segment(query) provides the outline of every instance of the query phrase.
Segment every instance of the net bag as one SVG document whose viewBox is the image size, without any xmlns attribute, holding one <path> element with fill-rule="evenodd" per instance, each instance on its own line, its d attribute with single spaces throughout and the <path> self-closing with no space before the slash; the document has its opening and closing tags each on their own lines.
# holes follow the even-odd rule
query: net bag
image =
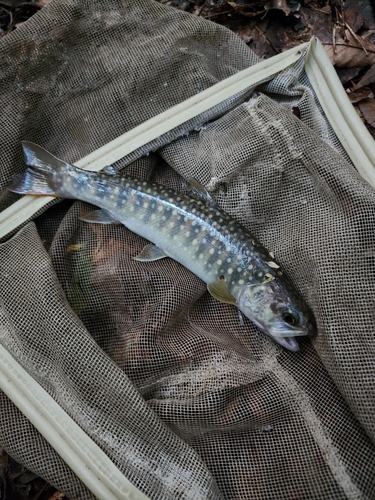
<svg viewBox="0 0 375 500">
<path fill-rule="evenodd" d="M 314 338 L 300 338 L 298 354 L 284 350 L 246 318 L 240 319 L 236 307 L 215 301 L 199 278 L 171 258 L 143 264 L 132 259 L 148 242 L 122 226 L 88 224 L 79 217 L 95 208 L 83 202 L 52 201 L 4 239 L 0 246 L 0 345 L 93 443 L 138 491 L 114 494 L 119 476 L 108 476 L 114 498 L 189 499 L 375 499 L 375 435 L 374 238 L 375 191 L 354 167 L 321 108 L 304 69 L 308 46 L 296 63 L 160 135 L 114 163 L 114 168 L 141 179 L 147 179 L 186 192 L 186 179 L 193 177 L 206 187 L 220 207 L 250 230 L 276 257 L 314 313 L 318 329 Z M 30 140 L 72 163 L 168 109 L 259 62 L 246 45 L 225 28 L 153 1 L 54 1 L 0 43 L 1 210 L 10 207 L 20 198 L 5 189 L 13 175 L 25 169 L 20 140 Z M 0 402 L 0 444 L 11 456 L 73 499 L 108 498 L 69 463 L 69 452 L 63 452 L 19 409 L 4 381 Z M 0 353 L 1 364 L 10 366 L 5 355 Z M 37 399 L 30 381 L 30 399 Z"/>
</svg>

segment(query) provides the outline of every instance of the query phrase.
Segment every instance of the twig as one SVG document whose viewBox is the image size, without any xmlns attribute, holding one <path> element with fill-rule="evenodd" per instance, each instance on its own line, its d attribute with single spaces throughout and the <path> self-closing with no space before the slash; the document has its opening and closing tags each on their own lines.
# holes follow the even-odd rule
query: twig
<svg viewBox="0 0 375 500">
<path fill-rule="evenodd" d="M 281 51 L 274 46 L 267 38 L 261 30 L 256 26 L 255 27 L 256 29 L 268 44 L 274 49 L 276 53 L 280 53 Z"/>
<path fill-rule="evenodd" d="M 207 19 L 218 16 L 228 14 L 233 12 L 233 9 L 231 10 L 220 12 L 215 13 L 207 15 L 208 16 L 201 16 L 205 19 Z"/>
<path fill-rule="evenodd" d="M 365 52 L 367 56 L 368 54 L 368 53 L 365 47 L 364 47 L 362 39 L 357 35 L 355 33 L 349 25 L 345 22 L 345 25 L 354 38 L 355 38 L 362 47 L 362 48 Z"/>
<path fill-rule="evenodd" d="M 357 45 L 351 44 L 349 43 L 337 42 L 336 41 L 335 46 L 344 46 L 346 47 L 360 49 L 361 47 Z M 368 48 L 367 51 L 369 51 L 371 53 L 375 53 L 375 48 L 373 49 Z M 326 45 L 332 45 L 331 43 L 325 42 L 321 42 L 323 46 Z M 365 50 L 364 48 L 363 50 Z"/>
</svg>

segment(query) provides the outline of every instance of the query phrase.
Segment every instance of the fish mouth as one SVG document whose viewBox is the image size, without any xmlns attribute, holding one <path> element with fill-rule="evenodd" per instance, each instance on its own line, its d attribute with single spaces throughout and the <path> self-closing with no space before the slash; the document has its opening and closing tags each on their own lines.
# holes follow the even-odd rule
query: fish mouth
<svg viewBox="0 0 375 500">
<path fill-rule="evenodd" d="M 295 338 L 293 337 L 272 337 L 276 342 L 290 351 L 295 352 L 299 352 L 300 348 Z"/>
<path fill-rule="evenodd" d="M 301 327 L 293 327 L 291 328 L 285 325 L 275 325 L 277 326 L 272 326 L 269 333 L 272 337 L 278 338 L 282 337 L 283 338 L 290 338 L 304 336 L 308 335 L 308 329 Z"/>
</svg>

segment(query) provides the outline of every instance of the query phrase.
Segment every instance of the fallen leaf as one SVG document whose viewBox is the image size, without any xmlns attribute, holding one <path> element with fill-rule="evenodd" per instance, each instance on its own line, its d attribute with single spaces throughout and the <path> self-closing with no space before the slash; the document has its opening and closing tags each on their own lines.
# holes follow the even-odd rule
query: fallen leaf
<svg viewBox="0 0 375 500">
<path fill-rule="evenodd" d="M 349 94 L 348 95 L 349 99 L 352 103 L 357 103 L 366 99 L 370 97 L 373 97 L 371 89 L 367 88 L 360 88 L 347 93 Z"/>
<path fill-rule="evenodd" d="M 366 99 L 358 103 L 358 107 L 359 107 L 364 118 L 368 124 L 375 128 L 375 100 L 373 99 Z"/>
<path fill-rule="evenodd" d="M 371 83 L 375 82 L 375 64 L 373 64 L 370 68 L 360 80 L 358 83 L 358 87 L 362 87 Z"/>
<path fill-rule="evenodd" d="M 66 498 L 64 493 L 63 493 L 56 491 L 50 498 L 50 500 L 62 500 Z"/>
<path fill-rule="evenodd" d="M 287 0 L 267 0 L 265 4 L 265 9 L 267 10 L 276 9 L 284 11 L 284 12 L 288 17 L 289 13 L 290 15 L 291 9 L 288 5 Z"/>
<path fill-rule="evenodd" d="M 345 3 L 340 0 L 337 3 L 343 8 L 345 20 L 347 21 L 346 16 L 346 11 L 350 9 L 361 14 L 363 18 L 364 22 L 364 28 L 369 28 L 374 26 L 375 21 L 373 8 L 373 4 L 372 0 L 345 0 Z"/>
<path fill-rule="evenodd" d="M 364 20 L 362 15 L 356 10 L 349 8 L 345 10 L 344 17 L 345 21 L 355 33 L 363 26 Z"/>
<path fill-rule="evenodd" d="M 364 40 L 357 36 L 355 36 L 348 30 L 345 31 L 346 41 L 340 37 L 336 42 L 334 48 L 332 44 L 324 43 L 325 49 L 333 65 L 337 67 L 344 67 L 348 68 L 369 66 L 375 63 L 375 45 Z"/>
<path fill-rule="evenodd" d="M 337 68 L 336 66 L 336 72 L 338 75 L 340 80 L 343 85 L 348 82 L 354 79 L 358 74 L 361 70 L 362 68 L 358 67 L 350 68 Z"/>
<path fill-rule="evenodd" d="M 245 4 L 241 5 L 234 2 L 227 2 L 227 4 L 240 14 L 247 17 L 254 17 L 260 15 L 258 14 L 263 14 L 267 11 L 265 9 L 259 10 L 254 10 L 253 6 L 251 5 Z"/>
<path fill-rule="evenodd" d="M 245 43 L 249 43 L 253 38 L 253 34 L 252 30 L 244 29 L 240 29 L 236 31 L 236 33 Z"/>
</svg>

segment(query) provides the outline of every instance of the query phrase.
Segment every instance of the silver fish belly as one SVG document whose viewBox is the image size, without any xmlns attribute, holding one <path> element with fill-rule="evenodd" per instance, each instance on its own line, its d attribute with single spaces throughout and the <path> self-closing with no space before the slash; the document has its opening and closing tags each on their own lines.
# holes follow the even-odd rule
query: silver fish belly
<svg viewBox="0 0 375 500">
<path fill-rule="evenodd" d="M 148 245 L 136 259 L 144 262 L 167 257 L 173 258 L 207 283 L 208 291 L 218 300 L 235 305 L 262 330 L 283 346 L 293 351 L 298 351 L 298 344 L 293 337 L 307 334 L 314 329 L 313 316 L 307 305 L 298 294 L 273 257 L 251 234 L 248 230 L 215 205 L 207 191 L 194 180 L 194 190 L 199 192 L 199 199 L 156 184 L 116 174 L 109 170 L 105 173 L 95 173 L 82 170 L 58 159 L 40 147 L 28 142 L 23 142 L 26 163 L 33 167 L 14 180 L 10 189 L 16 192 L 31 194 L 54 194 L 62 197 L 82 200 L 98 206 L 101 210 L 84 219 L 92 222 L 107 223 L 116 221 L 153 243 L 155 247 Z"/>
</svg>

